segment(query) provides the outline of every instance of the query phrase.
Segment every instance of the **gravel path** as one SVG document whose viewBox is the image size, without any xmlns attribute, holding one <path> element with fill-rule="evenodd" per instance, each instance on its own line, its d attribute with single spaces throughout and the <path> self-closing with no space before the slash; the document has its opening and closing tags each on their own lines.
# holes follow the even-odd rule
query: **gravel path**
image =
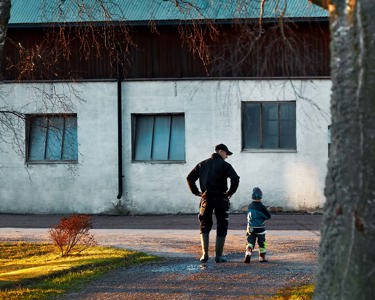
<svg viewBox="0 0 375 300">
<path fill-rule="evenodd" d="M 268 246 L 267 255 L 270 262 L 261 264 L 257 260 L 258 251 L 256 247 L 252 260 L 249 265 L 242 263 L 246 241 L 244 236 L 245 220 L 242 215 L 232 215 L 225 249 L 229 262 L 217 265 L 213 260 L 215 231 L 211 232 L 210 259 L 206 265 L 201 265 L 198 260 L 200 255 L 200 246 L 199 233 L 196 216 L 159 216 L 125 217 L 94 216 L 94 235 L 99 244 L 142 251 L 164 257 L 164 261 L 135 267 L 116 269 L 93 281 L 81 290 L 64 295 L 60 300 L 115 300 L 119 299 L 156 300 L 183 300 L 268 299 L 280 289 L 285 287 L 314 282 L 318 267 L 318 256 L 320 216 L 303 214 L 289 215 L 274 215 L 268 223 L 267 240 Z M 61 215 L 6 215 L 2 214 L 0 220 L 0 241 L 48 241 L 48 226 L 57 223 Z"/>
<path fill-rule="evenodd" d="M 198 261 L 199 251 L 199 243 L 197 230 L 186 235 L 186 240 L 164 236 L 157 237 L 153 236 L 148 239 L 140 238 L 148 250 L 154 249 L 153 253 L 163 254 L 166 258 L 163 262 L 115 270 L 92 282 L 82 290 L 65 295 L 62 299 L 87 300 L 113 300 L 117 299 L 158 300 L 177 300 L 187 299 L 191 300 L 228 299 L 265 299 L 273 295 L 281 288 L 306 283 L 312 283 L 317 270 L 317 252 L 319 240 L 318 232 L 302 231 L 272 231 L 267 233 L 269 263 L 259 263 L 257 259 L 258 251 L 254 252 L 252 260 L 249 265 L 242 263 L 244 243 L 243 232 L 237 231 L 229 233 L 226 246 L 226 252 L 230 262 L 217 265 L 211 258 L 206 265 L 201 265 Z M 141 249 L 141 244 L 131 247 Z M 210 253 L 214 254 L 214 248 L 211 246 Z"/>
</svg>

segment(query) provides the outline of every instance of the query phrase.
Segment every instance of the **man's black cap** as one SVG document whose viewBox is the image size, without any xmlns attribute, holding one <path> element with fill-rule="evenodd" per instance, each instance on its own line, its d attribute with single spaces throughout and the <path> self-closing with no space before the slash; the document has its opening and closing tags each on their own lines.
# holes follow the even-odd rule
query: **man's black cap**
<svg viewBox="0 0 375 300">
<path fill-rule="evenodd" d="M 220 150 L 222 150 L 226 152 L 228 154 L 226 155 L 230 155 L 234 154 L 230 151 L 229 150 L 227 146 L 223 144 L 219 144 L 215 146 L 215 151 Z"/>
</svg>

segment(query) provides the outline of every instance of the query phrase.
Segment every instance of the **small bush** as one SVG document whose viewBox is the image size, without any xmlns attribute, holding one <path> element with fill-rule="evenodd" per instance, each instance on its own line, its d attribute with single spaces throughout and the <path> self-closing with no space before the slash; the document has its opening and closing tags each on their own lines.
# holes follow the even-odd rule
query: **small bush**
<svg viewBox="0 0 375 300">
<path fill-rule="evenodd" d="M 90 232 L 91 227 L 92 229 L 91 217 L 87 215 L 71 215 L 71 216 L 62 218 L 59 224 L 52 226 L 49 230 L 49 235 L 53 242 L 58 248 L 60 252 L 61 256 L 67 256 L 74 252 L 79 253 L 91 246 L 96 245 L 96 242 L 93 235 Z"/>
</svg>

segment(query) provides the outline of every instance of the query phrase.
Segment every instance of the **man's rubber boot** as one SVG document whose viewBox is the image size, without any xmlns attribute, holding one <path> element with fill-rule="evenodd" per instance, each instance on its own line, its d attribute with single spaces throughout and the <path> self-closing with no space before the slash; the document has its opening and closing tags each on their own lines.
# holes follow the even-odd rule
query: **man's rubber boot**
<svg viewBox="0 0 375 300">
<path fill-rule="evenodd" d="M 209 233 L 203 233 L 202 232 L 201 237 L 202 255 L 199 262 L 204 263 L 208 261 L 209 243 Z"/>
<path fill-rule="evenodd" d="M 215 262 L 218 263 L 223 263 L 227 262 L 226 256 L 225 258 L 223 255 L 223 249 L 224 251 L 225 238 L 227 237 L 223 236 L 216 236 L 216 253 Z"/>
<path fill-rule="evenodd" d="M 268 262 L 268 260 L 266 258 L 266 253 L 260 253 L 259 256 L 259 262 L 263 263 L 264 262 Z"/>
<path fill-rule="evenodd" d="M 250 263 L 252 253 L 252 249 L 253 248 L 249 247 L 246 249 L 244 263 L 248 263 L 246 264 Z"/>
</svg>

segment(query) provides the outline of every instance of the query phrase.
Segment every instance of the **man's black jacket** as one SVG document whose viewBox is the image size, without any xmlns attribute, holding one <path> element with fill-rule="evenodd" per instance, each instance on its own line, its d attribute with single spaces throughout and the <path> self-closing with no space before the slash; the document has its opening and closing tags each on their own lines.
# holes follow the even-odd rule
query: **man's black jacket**
<svg viewBox="0 0 375 300">
<path fill-rule="evenodd" d="M 201 162 L 191 171 L 187 177 L 188 186 L 193 194 L 198 195 L 200 193 L 195 182 L 199 179 L 200 187 L 202 194 L 206 192 L 208 196 L 213 195 L 222 195 L 227 192 L 227 196 L 232 196 L 236 191 L 238 187 L 239 183 L 239 177 L 233 168 L 229 163 L 225 162 L 223 158 L 219 154 L 215 153 L 210 158 Z M 230 178 L 231 182 L 229 192 L 228 189 L 227 182 L 227 178 Z"/>
</svg>

